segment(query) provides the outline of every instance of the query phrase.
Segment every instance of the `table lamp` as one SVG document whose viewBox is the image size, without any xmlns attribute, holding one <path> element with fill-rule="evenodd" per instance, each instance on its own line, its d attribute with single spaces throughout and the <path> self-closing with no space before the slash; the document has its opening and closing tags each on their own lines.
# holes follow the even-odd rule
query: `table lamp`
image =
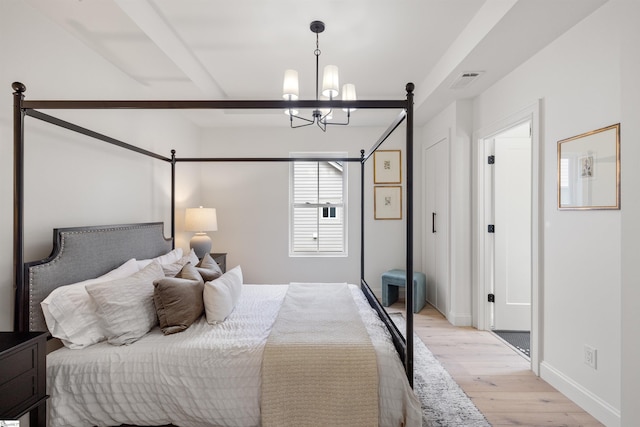
<svg viewBox="0 0 640 427">
<path fill-rule="evenodd" d="M 190 248 L 192 248 L 200 260 L 205 254 L 210 253 L 212 245 L 212 241 L 206 233 L 208 231 L 217 231 L 217 217 L 215 208 L 204 208 L 201 206 L 198 208 L 187 208 L 185 216 L 185 231 L 196 231 L 195 235 L 190 239 Z"/>
</svg>

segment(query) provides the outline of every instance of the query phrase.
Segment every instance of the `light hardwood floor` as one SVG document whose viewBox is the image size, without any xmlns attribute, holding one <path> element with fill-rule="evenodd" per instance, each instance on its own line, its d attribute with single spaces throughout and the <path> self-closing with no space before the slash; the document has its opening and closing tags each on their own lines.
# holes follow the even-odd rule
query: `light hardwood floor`
<svg viewBox="0 0 640 427">
<path fill-rule="evenodd" d="M 434 308 L 427 304 L 421 312 L 414 315 L 414 331 L 427 346 L 493 426 L 579 426 L 590 427 L 603 425 L 547 383 L 532 373 L 529 360 L 492 333 L 469 327 L 454 327 Z M 397 303 L 388 308 L 389 312 L 404 311 L 403 303 Z"/>
</svg>

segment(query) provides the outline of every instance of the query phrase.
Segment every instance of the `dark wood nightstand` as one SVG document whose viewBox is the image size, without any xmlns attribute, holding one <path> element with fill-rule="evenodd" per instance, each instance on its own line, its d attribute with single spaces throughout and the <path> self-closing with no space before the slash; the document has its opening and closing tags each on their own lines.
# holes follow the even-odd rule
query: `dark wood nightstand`
<svg viewBox="0 0 640 427">
<path fill-rule="evenodd" d="M 30 426 L 37 427 L 46 427 L 46 373 L 46 341 L 47 333 L 41 332 L 0 332 L 0 420 L 15 420 L 30 412 Z"/>
<path fill-rule="evenodd" d="M 216 261 L 220 268 L 223 273 L 227 272 L 226 271 L 226 253 L 211 253 L 210 256 Z"/>
</svg>

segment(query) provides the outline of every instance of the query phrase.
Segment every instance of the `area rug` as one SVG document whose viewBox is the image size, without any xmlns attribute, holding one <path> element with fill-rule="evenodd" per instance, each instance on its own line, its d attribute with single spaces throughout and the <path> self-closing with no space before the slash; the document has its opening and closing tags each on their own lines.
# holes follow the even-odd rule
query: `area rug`
<svg viewBox="0 0 640 427">
<path fill-rule="evenodd" d="M 483 415 L 421 340 L 414 333 L 414 391 L 422 405 L 422 427 L 488 427 L 492 426 Z M 405 334 L 405 319 L 401 313 L 391 313 L 390 316 L 401 332 Z"/>
</svg>

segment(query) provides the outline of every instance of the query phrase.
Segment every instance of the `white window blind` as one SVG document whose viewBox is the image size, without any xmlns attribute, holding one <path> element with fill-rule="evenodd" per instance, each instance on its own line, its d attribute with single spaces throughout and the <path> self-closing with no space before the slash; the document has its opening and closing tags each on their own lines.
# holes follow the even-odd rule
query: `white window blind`
<svg viewBox="0 0 640 427">
<path fill-rule="evenodd" d="M 346 173 L 344 165 L 340 162 L 318 161 L 300 161 L 291 163 L 291 174 L 290 255 L 346 255 L 345 235 L 345 203 Z M 322 157 L 336 156 L 336 153 L 321 153 Z"/>
</svg>

